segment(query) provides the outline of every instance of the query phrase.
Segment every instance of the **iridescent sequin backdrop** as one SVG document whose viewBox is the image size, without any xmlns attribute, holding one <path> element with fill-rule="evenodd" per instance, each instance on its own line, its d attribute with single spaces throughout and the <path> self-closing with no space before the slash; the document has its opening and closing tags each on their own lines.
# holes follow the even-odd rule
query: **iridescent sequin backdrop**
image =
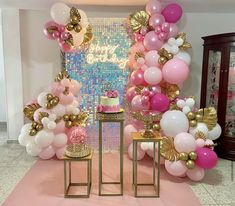
<svg viewBox="0 0 235 206">
<path fill-rule="evenodd" d="M 109 87 L 119 92 L 121 105 L 124 105 L 124 99 L 125 89 L 128 77 L 128 72 L 126 69 L 126 65 L 128 56 L 128 52 L 132 41 L 129 38 L 123 25 L 125 19 L 119 18 L 89 18 L 90 22 L 93 28 L 94 39 L 88 49 L 79 52 L 65 53 L 64 58 L 66 69 L 71 77 L 72 78 L 82 82 L 83 86 L 81 90 L 82 94 L 81 109 L 86 110 L 90 112 L 90 124 L 88 127 L 88 143 L 94 148 L 98 148 L 98 125 L 95 119 L 95 109 L 99 101 L 99 96 L 101 96 L 106 88 Z M 103 148 L 106 150 L 113 150 L 118 149 L 119 141 L 119 126 L 115 123 L 107 124 L 103 127 Z"/>
</svg>

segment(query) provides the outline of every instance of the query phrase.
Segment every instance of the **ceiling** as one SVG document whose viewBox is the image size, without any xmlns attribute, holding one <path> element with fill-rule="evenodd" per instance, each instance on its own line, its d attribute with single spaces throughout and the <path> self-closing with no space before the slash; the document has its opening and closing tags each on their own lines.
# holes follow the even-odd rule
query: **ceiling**
<svg viewBox="0 0 235 206">
<path fill-rule="evenodd" d="M 183 8 L 185 12 L 208 12 L 235 13 L 235 0 L 162 0 L 163 4 L 166 4 L 172 2 L 176 2 L 180 4 Z M 148 0 L 60 0 L 63 2 L 68 3 L 66 4 L 89 6 L 97 5 L 102 6 L 124 6 L 137 7 L 144 6 Z M 0 8 L 9 8 L 30 9 L 34 9 L 38 10 L 45 9 L 49 9 L 53 3 L 59 2 L 57 0 L 0 0 Z"/>
</svg>

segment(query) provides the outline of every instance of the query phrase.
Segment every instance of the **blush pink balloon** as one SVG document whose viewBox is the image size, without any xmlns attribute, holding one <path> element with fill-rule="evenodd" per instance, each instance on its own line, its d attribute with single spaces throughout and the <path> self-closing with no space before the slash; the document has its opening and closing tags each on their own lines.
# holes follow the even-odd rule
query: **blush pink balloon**
<svg viewBox="0 0 235 206">
<path fill-rule="evenodd" d="M 71 82 L 71 84 L 69 88 L 71 93 L 74 95 L 78 94 L 79 93 L 82 86 L 82 84 L 78 82 L 77 81 L 72 79 Z"/>
<path fill-rule="evenodd" d="M 171 23 L 176 23 L 181 17 L 183 12 L 181 6 L 179 4 L 173 3 L 168 5 L 162 10 L 161 14 L 165 17 L 166 22 Z"/>
<path fill-rule="evenodd" d="M 196 150 L 196 143 L 195 139 L 191 134 L 184 132 L 177 134 L 174 139 L 174 143 L 175 147 L 178 152 L 184 152 L 188 153 Z"/>
<path fill-rule="evenodd" d="M 40 113 L 42 112 L 46 112 L 46 113 L 50 114 L 50 111 L 46 109 L 42 108 L 38 108 L 40 109 L 37 109 L 34 113 L 33 117 L 34 121 L 39 122 Z"/>
<path fill-rule="evenodd" d="M 59 25 L 53 21 L 51 21 L 47 22 L 44 26 L 44 31 L 43 29 L 44 34 L 48 39 L 52 40 L 56 39 L 53 35 L 48 32 L 47 28 L 50 27 L 56 27 L 54 28 L 58 29 Z"/>
<path fill-rule="evenodd" d="M 67 145 L 66 146 L 59 148 L 56 150 L 56 156 L 59 160 L 60 159 L 64 156 Z"/>
<path fill-rule="evenodd" d="M 64 91 L 65 87 L 59 84 L 61 83 L 57 82 L 53 82 L 49 87 L 49 91 L 54 95 L 58 96 Z"/>
<path fill-rule="evenodd" d="M 202 147 L 204 148 L 200 148 L 200 147 L 196 149 L 197 157 L 197 159 L 195 161 L 196 165 L 197 165 L 202 168 L 207 169 L 211 169 L 216 166 L 218 158 L 215 152 L 212 150 L 208 148 Z"/>
<path fill-rule="evenodd" d="M 65 123 L 62 119 L 58 124 L 57 122 L 56 128 L 53 130 L 54 134 L 64 133 L 65 129 Z"/>
<path fill-rule="evenodd" d="M 131 122 L 132 125 L 138 130 L 143 129 L 144 126 L 143 122 L 140 121 L 133 118 Z"/>
<path fill-rule="evenodd" d="M 204 147 L 205 143 L 205 140 L 201 139 L 197 139 L 196 142 L 197 147 Z"/>
<path fill-rule="evenodd" d="M 61 104 L 66 105 L 67 105 L 73 102 L 74 98 L 73 94 L 70 92 L 66 95 L 62 93 L 59 95 L 60 101 Z"/>
<path fill-rule="evenodd" d="M 159 13 L 161 10 L 161 3 L 157 0 L 150 0 L 146 5 L 146 12 L 150 15 L 154 15 L 152 14 Z"/>
<path fill-rule="evenodd" d="M 185 165 L 183 161 L 176 161 L 172 162 L 168 160 L 165 160 L 165 167 L 168 173 L 174 176 L 181 176 L 187 171 L 187 167 Z"/>
<path fill-rule="evenodd" d="M 137 160 L 139 160 L 143 159 L 143 158 L 145 155 L 145 151 L 143 151 L 139 145 L 138 143 L 137 150 Z M 133 159 L 133 143 L 129 145 L 128 150 L 128 155 L 130 159 Z"/>
<path fill-rule="evenodd" d="M 162 73 L 160 69 L 156 67 L 149 67 L 144 73 L 144 79 L 147 83 L 151 85 L 155 85 L 161 82 L 162 80 Z"/>
<path fill-rule="evenodd" d="M 72 47 L 68 44 L 64 42 L 59 42 L 60 49 L 64 52 L 71 52 L 72 51 Z"/>
<path fill-rule="evenodd" d="M 157 50 L 161 48 L 163 44 L 163 43 L 164 42 L 159 40 L 157 34 L 153 31 L 151 31 L 146 34 L 143 42 L 146 49 L 149 50 Z"/>
<path fill-rule="evenodd" d="M 158 52 L 156 50 L 152 50 L 148 52 L 145 54 L 145 64 L 149 67 L 154 66 L 158 67 L 159 65 L 158 61 L 159 57 Z"/>
<path fill-rule="evenodd" d="M 156 28 L 158 26 L 162 25 L 165 21 L 164 16 L 163 16 L 160 14 L 155 14 L 151 16 L 149 20 L 149 25 L 154 28 Z"/>
<path fill-rule="evenodd" d="M 51 145 L 47 147 L 40 152 L 39 157 L 42 159 L 50 159 L 55 155 L 55 151 L 53 147 Z"/>
<path fill-rule="evenodd" d="M 126 100 L 129 102 L 131 102 L 133 98 L 137 95 L 136 88 L 137 87 L 132 86 L 134 87 L 131 87 L 127 90 L 126 95 Z"/>
<path fill-rule="evenodd" d="M 148 156 L 152 157 L 153 159 L 153 150 L 147 150 L 146 152 Z M 164 158 L 160 156 L 160 164 L 163 165 L 164 165 L 165 161 L 165 159 Z M 155 162 L 158 163 L 158 153 L 156 149 L 156 157 Z"/>
<path fill-rule="evenodd" d="M 151 90 L 154 94 L 161 93 L 161 87 L 159 86 L 153 86 L 152 85 Z"/>
<path fill-rule="evenodd" d="M 128 146 L 132 143 L 132 134 L 133 132 L 137 132 L 137 129 L 133 126 L 135 125 L 129 124 L 127 125 L 126 125 L 124 129 L 124 133 L 125 145 Z"/>
<path fill-rule="evenodd" d="M 144 79 L 144 71 L 140 69 L 137 70 L 133 72 L 132 73 L 130 78 L 133 85 L 138 86 L 146 86 L 147 84 L 145 80 Z"/>
<path fill-rule="evenodd" d="M 168 110 L 170 103 L 170 102 L 167 96 L 163 94 L 159 93 L 155 94 L 150 100 L 150 106 L 151 110 L 157 111 L 159 112 L 163 112 L 167 110 Z"/>
<path fill-rule="evenodd" d="M 179 31 L 178 26 L 175 24 L 171 23 L 169 27 L 168 39 L 171 38 L 172 38 L 176 37 Z"/>
<path fill-rule="evenodd" d="M 204 169 L 197 166 L 193 169 L 191 169 L 187 170 L 187 171 L 186 173 L 189 178 L 194 181 L 201 181 L 205 175 L 205 171 Z"/>
<path fill-rule="evenodd" d="M 150 108 L 150 104 L 144 105 L 142 105 L 141 99 L 141 95 L 136 95 L 132 100 L 131 105 L 133 110 L 136 111 L 148 110 Z"/>
<path fill-rule="evenodd" d="M 162 69 L 162 71 L 163 77 L 165 81 L 171 84 L 179 84 L 184 82 L 188 77 L 189 73 L 189 69 L 187 64 L 183 61 L 177 58 L 174 58 L 165 63 Z"/>
</svg>

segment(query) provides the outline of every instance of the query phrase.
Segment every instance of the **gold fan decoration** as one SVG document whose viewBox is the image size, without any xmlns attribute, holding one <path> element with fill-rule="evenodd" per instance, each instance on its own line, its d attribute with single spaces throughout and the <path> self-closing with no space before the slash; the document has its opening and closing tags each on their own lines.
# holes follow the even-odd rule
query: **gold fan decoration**
<svg viewBox="0 0 235 206">
<path fill-rule="evenodd" d="M 136 52 L 135 56 L 135 60 L 137 60 L 137 59 L 142 57 L 143 59 L 144 57 L 144 53 L 142 52 Z"/>
<path fill-rule="evenodd" d="M 69 75 L 65 69 L 60 72 L 59 73 L 55 78 L 54 81 L 56 82 L 60 82 L 62 79 L 66 78 L 70 78 Z"/>
<path fill-rule="evenodd" d="M 162 65 L 163 65 L 168 61 L 173 58 L 173 54 L 169 52 L 164 48 L 161 48 L 158 52 L 159 56 L 160 56 L 158 60 L 158 63 Z"/>
<path fill-rule="evenodd" d="M 180 153 L 176 151 L 175 147 L 174 146 L 174 139 L 171 137 L 163 137 L 160 144 L 160 152 L 161 156 L 162 156 L 167 160 L 172 161 L 176 161 L 180 159 Z"/>
<path fill-rule="evenodd" d="M 90 26 L 89 24 L 86 30 L 86 34 L 85 32 L 83 43 L 81 44 L 86 44 L 90 43 L 91 39 L 92 41 L 93 36 L 91 24 Z"/>
<path fill-rule="evenodd" d="M 34 120 L 33 118 L 34 112 L 38 109 L 42 107 L 37 103 L 33 103 L 25 106 L 23 111 L 25 116 L 26 117 L 30 120 L 34 121 L 32 120 Z"/>
<path fill-rule="evenodd" d="M 147 27 L 148 25 L 149 15 L 144 11 L 141 11 L 137 12 L 133 14 L 131 14 L 129 19 L 130 21 L 130 26 L 133 32 L 139 32 L 142 27 Z"/>
<path fill-rule="evenodd" d="M 182 33 L 178 34 L 175 38 L 176 39 L 181 38 L 183 40 L 183 44 L 180 46 L 179 47 L 180 49 L 185 50 L 189 48 L 192 48 L 191 44 L 188 42 L 187 43 L 186 37 L 186 33 Z"/>
<path fill-rule="evenodd" d="M 65 120 L 65 126 L 68 128 L 70 128 L 74 126 L 85 126 L 86 124 L 87 118 L 88 120 L 89 114 L 86 112 L 82 112 L 77 115 L 73 114 L 69 114 L 71 115 L 65 114 L 63 117 L 64 122 Z"/>
<path fill-rule="evenodd" d="M 206 140 L 206 138 L 205 134 L 201 131 L 197 131 L 194 136 L 196 140 L 197 139 L 201 139 Z"/>
<path fill-rule="evenodd" d="M 180 91 L 178 86 L 174 84 L 170 84 L 166 82 L 165 82 L 161 84 L 161 88 L 163 93 L 171 100 L 173 100 L 180 95 Z"/>
</svg>

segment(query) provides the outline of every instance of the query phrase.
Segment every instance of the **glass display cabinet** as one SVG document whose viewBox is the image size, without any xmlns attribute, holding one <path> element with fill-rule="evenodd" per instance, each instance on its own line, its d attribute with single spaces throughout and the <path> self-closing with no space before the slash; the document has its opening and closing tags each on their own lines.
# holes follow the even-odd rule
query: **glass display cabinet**
<svg viewBox="0 0 235 206">
<path fill-rule="evenodd" d="M 214 106 L 218 112 L 218 122 L 222 129 L 222 133 L 220 137 L 217 141 L 217 145 L 215 148 L 215 150 L 220 157 L 232 160 L 235 160 L 235 33 L 228 33 L 224 34 L 221 34 L 203 37 L 204 43 L 202 76 L 201 89 L 201 100 L 200 107 L 202 108 L 210 106 Z"/>
</svg>

